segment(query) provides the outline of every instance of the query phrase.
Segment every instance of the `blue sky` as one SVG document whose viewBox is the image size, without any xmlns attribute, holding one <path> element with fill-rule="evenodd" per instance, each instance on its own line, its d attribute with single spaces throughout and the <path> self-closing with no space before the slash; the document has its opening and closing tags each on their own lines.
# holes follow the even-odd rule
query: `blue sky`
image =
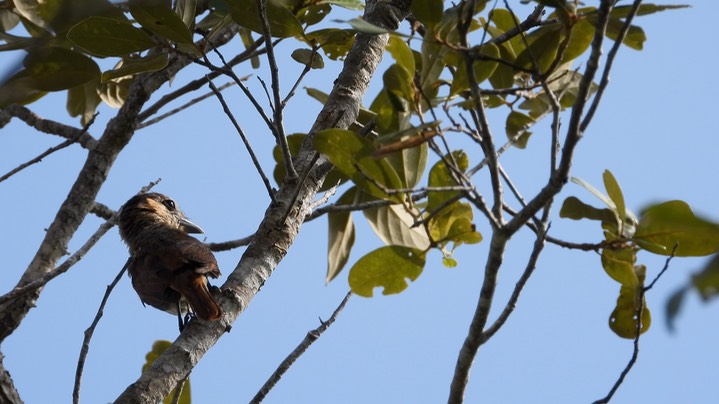
<svg viewBox="0 0 719 404">
<path fill-rule="evenodd" d="M 718 223 L 719 192 L 714 178 L 719 169 L 717 127 L 712 111 L 719 85 L 712 72 L 717 60 L 713 26 L 719 7 L 715 2 L 694 2 L 692 8 L 642 17 L 638 21 L 649 37 L 642 52 L 621 49 L 603 104 L 579 146 L 572 174 L 600 187 L 602 171 L 610 169 L 622 185 L 628 206 L 636 212 L 650 203 L 673 199 L 686 200 L 697 213 Z M 453 368 L 477 301 L 488 243 L 459 249 L 457 269 L 443 268 L 438 254 L 431 254 L 421 277 L 402 294 L 371 299 L 354 296 L 335 324 L 296 363 L 267 398 L 267 403 L 409 403 L 446 401 Z M 632 354 L 632 343 L 615 336 L 606 325 L 620 286 L 603 273 L 597 254 L 565 250 L 549 245 L 507 325 L 480 350 L 471 374 L 466 402 L 507 403 L 588 403 L 605 395 Z M 207 241 L 224 241 L 253 233 L 268 204 L 267 195 L 237 135 L 213 98 L 182 113 L 138 132 L 118 160 L 97 200 L 116 209 L 147 182 L 163 178 L 155 190 L 172 196 L 191 219 L 205 229 Z M 348 289 L 346 271 L 325 287 L 327 219 L 306 223 L 288 255 L 242 316 L 193 371 L 191 378 L 194 403 L 247 402 L 284 357 L 337 306 Z M 75 367 L 84 330 L 88 327 L 106 288 L 126 260 L 128 252 L 114 228 L 70 271 L 51 282 L 18 330 L 2 344 L 5 363 L 26 403 L 70 402 Z M 715 305 L 702 305 L 696 294 L 690 294 L 673 335 L 666 330 L 663 312 L 667 297 L 706 261 L 702 259 L 677 259 L 647 298 L 655 320 L 650 331 L 642 337 L 639 361 L 612 402 L 707 403 L 715 400 L 719 332 Z M 142 305 L 125 277 L 111 296 L 92 343 L 83 378 L 82 402 L 110 402 L 137 376 L 153 341 L 178 336 L 174 317 Z M 75 145 L 53 155 L 0 185 L 4 262 L 0 283 L 9 291 L 27 266 L 84 161 L 86 152 Z M 0 172 L 4 173 L 62 140 L 36 132 L 15 120 L 0 132 Z M 537 130 L 527 150 L 510 150 L 502 162 L 526 196 L 536 190 L 547 137 Z M 237 89 L 225 94 L 269 173 L 272 168 L 272 138 Z M 523 268 L 532 234 L 526 231 L 509 244 L 495 305 L 502 308 Z M 578 242 L 597 242 L 602 236 L 597 224 L 558 219 L 556 206 L 551 235 Z M 321 106 L 301 93 L 286 113 L 286 133 L 307 132 Z M 50 95 L 30 107 L 42 117 L 78 125 L 66 116 L 64 95 Z M 360 214 L 354 214 L 358 235 L 351 262 L 381 245 Z M 304 85 L 329 91 L 339 66 L 328 62 L 326 70 L 313 72 Z M 74 252 L 103 221 L 90 215 L 68 248 Z M 236 266 L 243 249 L 215 254 L 225 277 Z M 281 60 L 282 84 L 286 92 L 302 67 L 290 60 Z M 600 204 L 580 186 L 569 183 L 558 201 L 572 194 L 589 203 Z M 661 269 L 665 258 L 641 254 L 651 278 Z M 177 75 L 171 90 L 204 73 L 195 66 Z M 96 137 L 115 111 L 103 106 L 92 134 Z M 269 82 L 267 71 L 239 67 L 237 75 L 255 74 Z M 382 84 L 378 74 L 365 100 L 369 104 Z M 500 134 L 505 121 L 498 114 L 492 124 Z M 230 55 L 242 46 L 235 42 L 223 51 Z M 254 76 L 248 82 L 254 91 L 262 91 Z M 2 57 L 0 72 L 14 60 Z M 479 219 L 478 230 L 488 235 L 486 224 Z M 295 47 L 287 44 L 279 49 L 288 53 Z"/>
</svg>

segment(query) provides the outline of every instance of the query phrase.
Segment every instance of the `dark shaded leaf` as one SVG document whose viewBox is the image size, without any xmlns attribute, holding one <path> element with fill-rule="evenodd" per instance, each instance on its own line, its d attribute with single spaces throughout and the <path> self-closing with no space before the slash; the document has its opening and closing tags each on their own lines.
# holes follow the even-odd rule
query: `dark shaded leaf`
<svg viewBox="0 0 719 404">
<path fill-rule="evenodd" d="M 96 63 L 91 59 L 84 55 L 64 48 L 54 47 L 35 48 L 27 55 L 23 62 L 33 80 L 36 89 L 44 91 L 59 91 L 77 86 L 100 77 L 100 70 Z"/>
<path fill-rule="evenodd" d="M 283 38 L 303 35 L 303 31 L 301 23 L 293 13 L 283 5 L 281 1 L 275 0 L 268 0 L 266 4 L 267 16 L 268 23 L 272 36 Z M 240 25 L 260 34 L 263 34 L 263 25 L 259 14 L 259 10 L 256 0 L 230 0 L 227 4 L 229 5 L 233 19 Z"/>
<path fill-rule="evenodd" d="M 68 39 L 81 48 L 95 55 L 102 56 L 123 56 L 131 53 L 140 52 L 150 48 L 156 45 L 152 38 L 140 29 L 133 27 L 130 23 L 103 17 L 90 17 L 71 28 L 67 35 Z"/>
<path fill-rule="evenodd" d="M 182 44 L 193 45 L 192 33 L 179 16 L 174 12 L 170 6 L 170 2 L 163 0 L 129 0 L 129 6 L 130 12 L 140 25 L 152 32 L 170 41 Z"/>
<path fill-rule="evenodd" d="M 321 55 L 309 49 L 296 49 L 292 52 L 291 56 L 294 60 L 304 65 L 309 65 L 313 69 L 322 69 L 324 66 L 324 62 Z"/>
<path fill-rule="evenodd" d="M 334 279 L 341 271 L 347 262 L 355 240 L 355 231 L 350 211 L 328 212 L 328 266 L 325 280 L 327 284 Z M 337 205 L 353 205 L 356 201 L 357 191 L 357 187 L 351 187 L 336 202 Z"/>
</svg>

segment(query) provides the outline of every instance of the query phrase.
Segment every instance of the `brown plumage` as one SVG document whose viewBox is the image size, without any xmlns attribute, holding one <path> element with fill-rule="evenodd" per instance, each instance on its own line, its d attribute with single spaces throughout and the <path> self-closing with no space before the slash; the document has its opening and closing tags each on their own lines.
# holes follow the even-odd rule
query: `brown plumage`
<svg viewBox="0 0 719 404">
<path fill-rule="evenodd" d="M 168 312 L 181 316 L 182 306 L 189 305 L 196 315 L 204 320 L 216 320 L 221 316 L 222 311 L 210 292 L 207 277 L 216 278 L 221 275 L 216 261 L 210 249 L 187 233 L 203 233 L 202 229 L 187 219 L 171 198 L 158 193 L 146 193 L 135 196 L 126 202 L 121 211 L 118 224 L 120 235 L 129 247 L 131 258 L 128 270 L 133 286 L 143 303 Z"/>
</svg>

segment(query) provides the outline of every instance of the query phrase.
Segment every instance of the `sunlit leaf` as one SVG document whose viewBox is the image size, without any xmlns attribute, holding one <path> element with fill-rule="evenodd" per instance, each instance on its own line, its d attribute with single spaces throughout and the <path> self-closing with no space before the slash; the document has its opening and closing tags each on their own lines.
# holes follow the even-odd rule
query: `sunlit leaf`
<svg viewBox="0 0 719 404">
<path fill-rule="evenodd" d="M 444 160 L 458 164 L 456 169 L 462 172 L 468 170 L 469 162 L 467 154 L 461 150 L 453 151 L 451 157 L 448 155 L 443 159 L 439 161 L 431 168 L 428 181 L 430 187 L 436 188 L 457 186 L 458 184 Z M 447 201 L 456 197 L 461 193 L 458 191 L 430 191 L 428 197 L 427 212 L 433 212 L 443 204 Z"/>
<path fill-rule="evenodd" d="M 636 260 L 636 254 L 632 249 L 626 248 L 628 249 L 604 249 L 602 252 L 601 259 L 602 265 L 606 272 L 611 278 L 625 286 L 634 286 L 638 285 L 639 279 L 638 279 L 634 269 Z"/>
<path fill-rule="evenodd" d="M 686 202 L 676 200 L 649 206 L 641 215 L 634 239 L 641 248 L 654 253 L 664 255 L 671 255 L 675 245 L 677 245 L 675 256 L 704 256 L 719 252 L 719 224 L 714 223 L 696 216 Z"/>
<path fill-rule="evenodd" d="M 615 217 L 613 212 L 608 209 L 599 209 L 585 203 L 573 196 L 566 198 L 560 211 L 560 217 L 567 218 L 575 220 L 586 219 L 601 221 L 613 221 Z"/>
<path fill-rule="evenodd" d="M 350 211 L 337 211 L 328 213 L 328 267 L 325 280 L 327 284 L 338 275 L 347 262 L 355 240 L 355 230 Z M 356 201 L 357 187 L 352 187 L 337 200 L 337 205 L 351 205 Z"/>
<path fill-rule="evenodd" d="M 638 310 L 642 306 L 640 334 L 646 332 L 649 328 L 651 324 L 651 314 L 641 293 L 640 293 L 643 286 L 646 268 L 638 265 L 635 269 L 639 280 L 639 284 L 634 286 L 621 286 L 616 306 L 609 318 L 609 324 L 610 328 L 614 333 L 623 338 L 632 339 L 636 337 L 639 324 Z"/>
<path fill-rule="evenodd" d="M 349 282 L 352 292 L 364 297 L 372 297 L 374 288 L 383 287 L 382 294 L 386 295 L 399 293 L 406 289 L 409 281 L 414 281 L 420 276 L 425 264 L 425 257 L 423 252 L 419 250 L 400 246 L 386 246 L 375 250 L 360 258 L 350 270 Z"/>
<path fill-rule="evenodd" d="M 614 211 L 616 218 L 616 222 L 619 227 L 623 229 L 626 216 L 626 207 L 622 191 L 616 179 L 609 170 L 605 170 L 603 174 L 603 180 L 607 194 L 614 204 L 615 208 Z"/>
<path fill-rule="evenodd" d="M 425 230 L 422 226 L 413 227 L 415 221 L 415 217 L 419 217 L 419 212 L 415 208 L 411 214 L 407 211 L 408 207 L 398 204 L 371 208 L 363 210 L 363 212 L 373 230 L 386 245 L 395 245 L 413 248 L 424 251 L 429 247 L 430 241 Z"/>
<path fill-rule="evenodd" d="M 279 145 L 275 145 L 272 152 L 276 164 L 273 172 L 273 176 L 277 184 L 282 184 L 286 175 L 286 168 L 284 164 L 284 155 Z M 346 182 L 349 178 L 341 173 L 339 170 L 333 168 L 327 175 L 320 189 L 320 192 L 324 192 L 339 184 Z M 301 146 L 307 134 L 291 134 L 286 137 L 290 154 L 293 156 L 299 152 Z"/>
<path fill-rule="evenodd" d="M 391 35 L 386 48 L 395 60 L 397 65 L 405 69 L 409 75 L 413 77 L 415 73 L 415 60 L 412 51 L 404 40 L 395 35 Z"/>
</svg>

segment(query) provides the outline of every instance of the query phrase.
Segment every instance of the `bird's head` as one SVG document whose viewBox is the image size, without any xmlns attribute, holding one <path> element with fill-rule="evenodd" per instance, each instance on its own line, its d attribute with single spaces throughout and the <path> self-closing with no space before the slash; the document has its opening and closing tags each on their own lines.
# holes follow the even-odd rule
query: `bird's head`
<svg viewBox="0 0 719 404">
<path fill-rule="evenodd" d="M 166 230 L 182 231 L 186 233 L 205 233 L 202 229 L 188 219 L 171 198 L 159 193 L 146 193 L 136 195 L 126 202 L 121 209 L 118 224 L 120 235 L 133 250 L 143 237 L 143 235 Z"/>
</svg>

